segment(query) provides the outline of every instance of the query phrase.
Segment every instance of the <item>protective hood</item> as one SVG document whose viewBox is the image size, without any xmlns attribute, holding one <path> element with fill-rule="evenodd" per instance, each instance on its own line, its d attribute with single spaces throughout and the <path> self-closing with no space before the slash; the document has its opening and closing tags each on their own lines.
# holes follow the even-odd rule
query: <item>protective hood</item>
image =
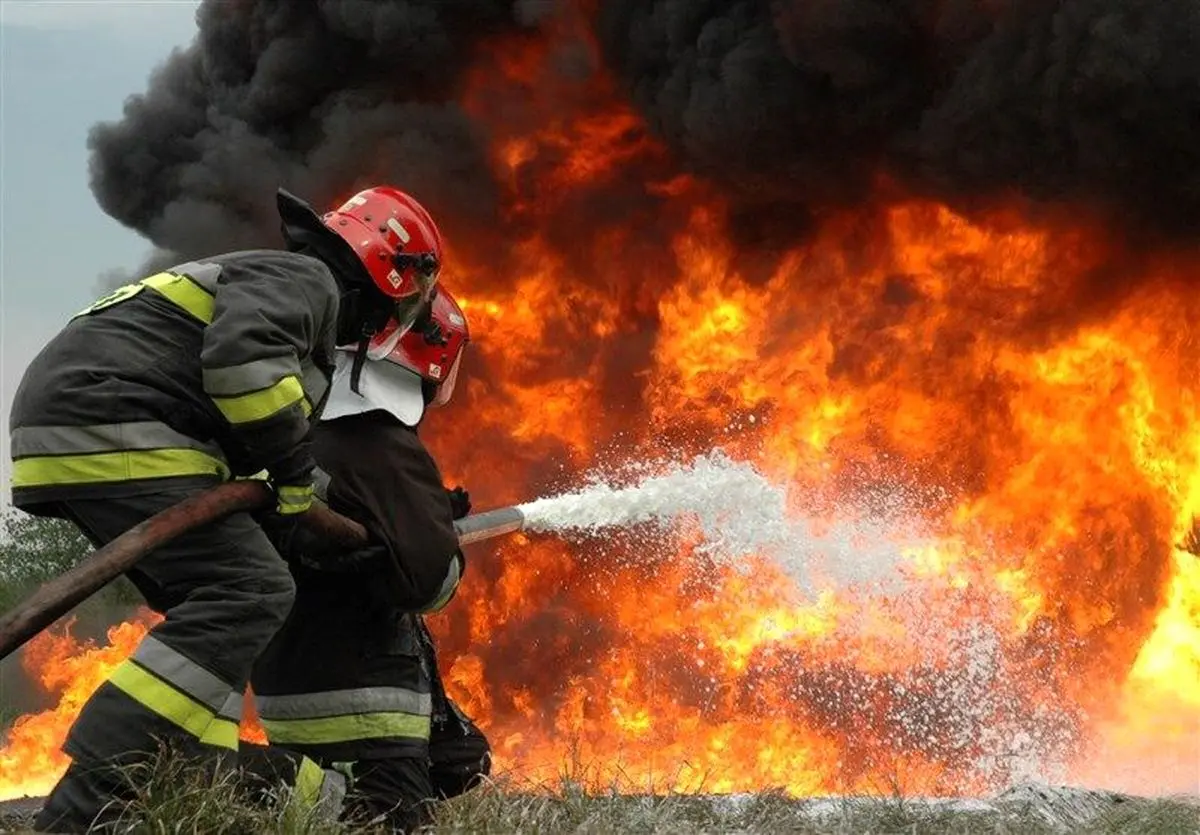
<svg viewBox="0 0 1200 835">
<path fill-rule="evenodd" d="M 357 394 L 350 388 L 354 354 L 339 349 L 329 395 L 321 420 L 328 420 L 380 410 L 385 411 L 407 426 L 416 428 L 423 417 L 425 406 L 420 376 L 394 363 L 385 360 L 364 362 L 361 369 Z"/>
<path fill-rule="evenodd" d="M 304 253 L 320 260 L 328 266 L 341 290 L 338 313 L 337 338 L 340 343 L 358 339 L 365 328 L 368 332 L 381 329 L 393 310 L 392 301 L 376 290 L 370 275 L 354 250 L 340 235 L 328 228 L 314 209 L 306 202 L 281 187 L 276 194 L 277 209 L 281 220 L 281 231 L 289 250 Z"/>
</svg>

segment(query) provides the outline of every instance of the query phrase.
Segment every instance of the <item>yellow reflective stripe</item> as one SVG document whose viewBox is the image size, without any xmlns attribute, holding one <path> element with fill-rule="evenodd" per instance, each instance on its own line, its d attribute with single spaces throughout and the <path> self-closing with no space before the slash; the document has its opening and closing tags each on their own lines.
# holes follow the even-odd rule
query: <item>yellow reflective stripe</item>
<svg viewBox="0 0 1200 835">
<path fill-rule="evenodd" d="M 211 323 L 214 315 L 215 299 L 211 293 L 187 276 L 164 272 L 149 277 L 133 284 L 123 286 L 97 300 L 71 318 L 76 318 L 105 309 L 134 296 L 148 286 L 206 325 Z"/>
<path fill-rule="evenodd" d="M 239 722 L 216 716 L 200 737 L 201 742 L 209 745 L 236 750 L 239 744 Z"/>
<path fill-rule="evenodd" d="M 107 680 L 138 703 L 195 737 L 208 742 L 205 736 L 214 721 L 231 724 L 225 720 L 215 720 L 215 714 L 209 709 L 129 660 L 120 664 Z M 235 724 L 232 739 L 221 733 L 214 733 L 211 744 L 237 750 L 237 729 Z"/>
<path fill-rule="evenodd" d="M 389 712 L 385 713 L 370 713 L 309 719 L 285 720 L 261 720 L 271 744 L 305 744 L 312 745 L 329 744 L 367 739 L 398 737 L 429 739 L 431 717 Z"/>
<path fill-rule="evenodd" d="M 102 483 L 180 476 L 218 476 L 226 480 L 230 474 L 228 466 L 222 461 L 205 453 L 190 449 L 159 449 L 155 450 L 132 450 L 74 455 L 46 456 L 22 458 L 13 462 L 12 477 L 12 488 L 73 484 Z"/>
<path fill-rule="evenodd" d="M 277 506 L 278 512 L 285 515 L 305 512 L 311 507 L 313 499 L 314 489 L 312 485 L 306 486 L 282 486 L 277 488 L 278 499 Z"/>
<path fill-rule="evenodd" d="M 144 280 L 140 283 L 153 289 L 171 301 L 186 312 L 206 325 L 211 323 L 214 315 L 215 297 L 189 278 L 168 273 L 159 273 Z"/>
<path fill-rule="evenodd" d="M 145 288 L 140 282 L 119 287 L 94 302 L 86 308 L 75 314 L 72 319 L 78 318 L 104 309 L 131 298 L 141 292 Z"/>
<path fill-rule="evenodd" d="M 280 411 L 304 399 L 304 392 L 300 381 L 295 375 L 289 375 L 266 389 L 242 395 L 230 397 L 212 397 L 213 401 L 228 421 L 233 424 L 249 423 L 271 417 Z M 304 414 L 310 414 L 309 408 Z"/>
<path fill-rule="evenodd" d="M 133 421 L 113 424 L 98 424 L 79 426 L 23 426 L 14 428 L 11 433 L 11 450 L 13 458 L 18 459 L 27 457 L 178 448 L 194 449 L 222 459 L 222 454 L 219 446 L 195 440 L 158 421 Z"/>
<path fill-rule="evenodd" d="M 307 808 L 315 807 L 321 799 L 321 790 L 325 775 L 323 769 L 315 762 L 307 757 L 302 757 L 301 763 L 296 774 L 294 792 L 297 799 Z"/>
</svg>

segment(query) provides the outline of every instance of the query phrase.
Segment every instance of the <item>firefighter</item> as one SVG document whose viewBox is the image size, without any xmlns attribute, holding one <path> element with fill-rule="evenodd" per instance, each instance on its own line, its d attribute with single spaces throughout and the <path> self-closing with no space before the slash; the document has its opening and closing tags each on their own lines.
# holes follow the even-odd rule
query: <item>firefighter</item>
<svg viewBox="0 0 1200 835">
<path fill-rule="evenodd" d="M 297 521 L 312 505 L 314 467 L 309 424 L 324 407 L 337 344 L 354 341 L 363 350 L 389 320 L 403 333 L 432 297 L 442 261 L 442 238 L 428 212 L 412 197 L 388 186 L 361 191 L 335 211 L 322 215 L 283 189 L 276 196 L 286 250 L 237 251 L 185 263 L 114 291 L 75 316 L 29 365 L 15 395 L 10 418 L 14 505 L 31 513 L 72 520 L 97 548 L 150 516 L 224 480 L 265 472 L 275 492 L 277 517 Z M 128 795 L 125 766 L 145 759 L 162 744 L 212 765 L 236 758 L 241 700 L 254 660 L 286 618 L 296 593 L 290 572 L 258 523 L 244 512 L 185 534 L 154 551 L 127 574 L 152 608 L 166 616 L 85 703 L 63 746 L 72 761 L 35 822 L 39 829 L 75 833 L 120 811 L 111 801 Z M 337 788 L 337 779 L 306 762 L 300 775 L 310 801 Z"/>
<path fill-rule="evenodd" d="M 332 509 L 366 525 L 381 545 L 351 553 L 323 554 L 299 530 L 278 543 L 283 554 L 291 559 L 298 592 L 292 614 L 256 662 L 252 680 L 256 708 L 272 748 L 284 747 L 330 768 L 342 767 L 351 777 L 345 818 L 358 823 L 381 818 L 396 830 L 407 831 L 427 821 L 433 800 L 463 793 L 490 770 L 490 752 L 485 736 L 445 694 L 437 667 L 435 647 L 421 615 L 442 609 L 454 595 L 465 565 L 452 521 L 470 512 L 470 496 L 461 487 L 448 492 L 437 466 L 416 433 L 427 409 L 450 402 L 469 335 L 465 317 L 448 290 L 439 286 L 430 312 L 396 342 L 385 335 L 371 346 L 374 360 L 356 367 L 351 351 L 340 351 L 326 412 L 314 432 L 314 449 L 319 468 L 318 495 Z"/>
</svg>

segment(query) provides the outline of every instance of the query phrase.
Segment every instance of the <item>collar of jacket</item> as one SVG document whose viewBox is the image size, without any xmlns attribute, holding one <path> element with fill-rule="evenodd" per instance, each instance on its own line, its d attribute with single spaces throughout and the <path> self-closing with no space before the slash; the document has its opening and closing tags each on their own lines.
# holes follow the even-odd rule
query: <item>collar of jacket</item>
<svg viewBox="0 0 1200 835">
<path fill-rule="evenodd" d="M 405 425 L 414 428 L 418 426 L 424 414 L 425 402 L 419 376 L 404 367 L 386 360 L 368 361 L 364 364 L 359 381 L 359 392 L 355 393 L 351 387 L 353 353 L 339 349 L 328 396 L 321 420 L 326 421 L 379 410 L 388 413 Z"/>
</svg>

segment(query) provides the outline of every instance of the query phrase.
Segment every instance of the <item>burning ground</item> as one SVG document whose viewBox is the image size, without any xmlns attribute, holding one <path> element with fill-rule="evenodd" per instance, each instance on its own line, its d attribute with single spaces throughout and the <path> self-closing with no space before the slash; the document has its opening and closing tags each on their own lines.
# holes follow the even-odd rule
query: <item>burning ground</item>
<svg viewBox="0 0 1200 835">
<path fill-rule="evenodd" d="M 1200 782 L 1200 575 L 1192 524 L 1200 504 L 1195 227 L 1200 223 L 1199 10 L 1184 1 L 967 2 L 832 0 L 825 2 L 274 2 L 204 2 L 196 44 L 172 56 L 118 121 L 94 130 L 93 185 L 101 206 L 163 248 L 162 260 L 278 241 L 271 201 L 279 183 L 328 206 L 373 181 L 396 182 L 432 206 L 453 246 L 445 281 L 466 301 L 475 339 L 465 387 L 425 431 L 451 482 L 468 485 L 478 507 L 515 503 L 577 484 L 591 468 L 629 460 L 685 460 L 718 446 L 786 488 L 789 512 L 817 532 L 895 527 L 894 582 L 883 587 L 832 569 L 803 585 L 769 554 L 732 568 L 706 557 L 690 530 L 577 542 L 525 535 L 470 554 L 469 578 L 449 614 L 434 619 L 449 687 L 489 733 L 502 769 L 549 777 L 571 762 L 593 783 L 641 790 L 740 791 L 780 786 L 798 795 L 887 788 L 960 793 L 991 791 L 1033 773 L 1136 791 L 1195 790 Z M 21 794 L 29 758 L 62 768 L 52 752 L 79 701 L 72 690 L 51 718 L 19 720 L 0 759 L 4 795 Z M 109 664 L 47 634 L 25 653 L 31 672 L 62 693 L 57 664 Z"/>
</svg>

